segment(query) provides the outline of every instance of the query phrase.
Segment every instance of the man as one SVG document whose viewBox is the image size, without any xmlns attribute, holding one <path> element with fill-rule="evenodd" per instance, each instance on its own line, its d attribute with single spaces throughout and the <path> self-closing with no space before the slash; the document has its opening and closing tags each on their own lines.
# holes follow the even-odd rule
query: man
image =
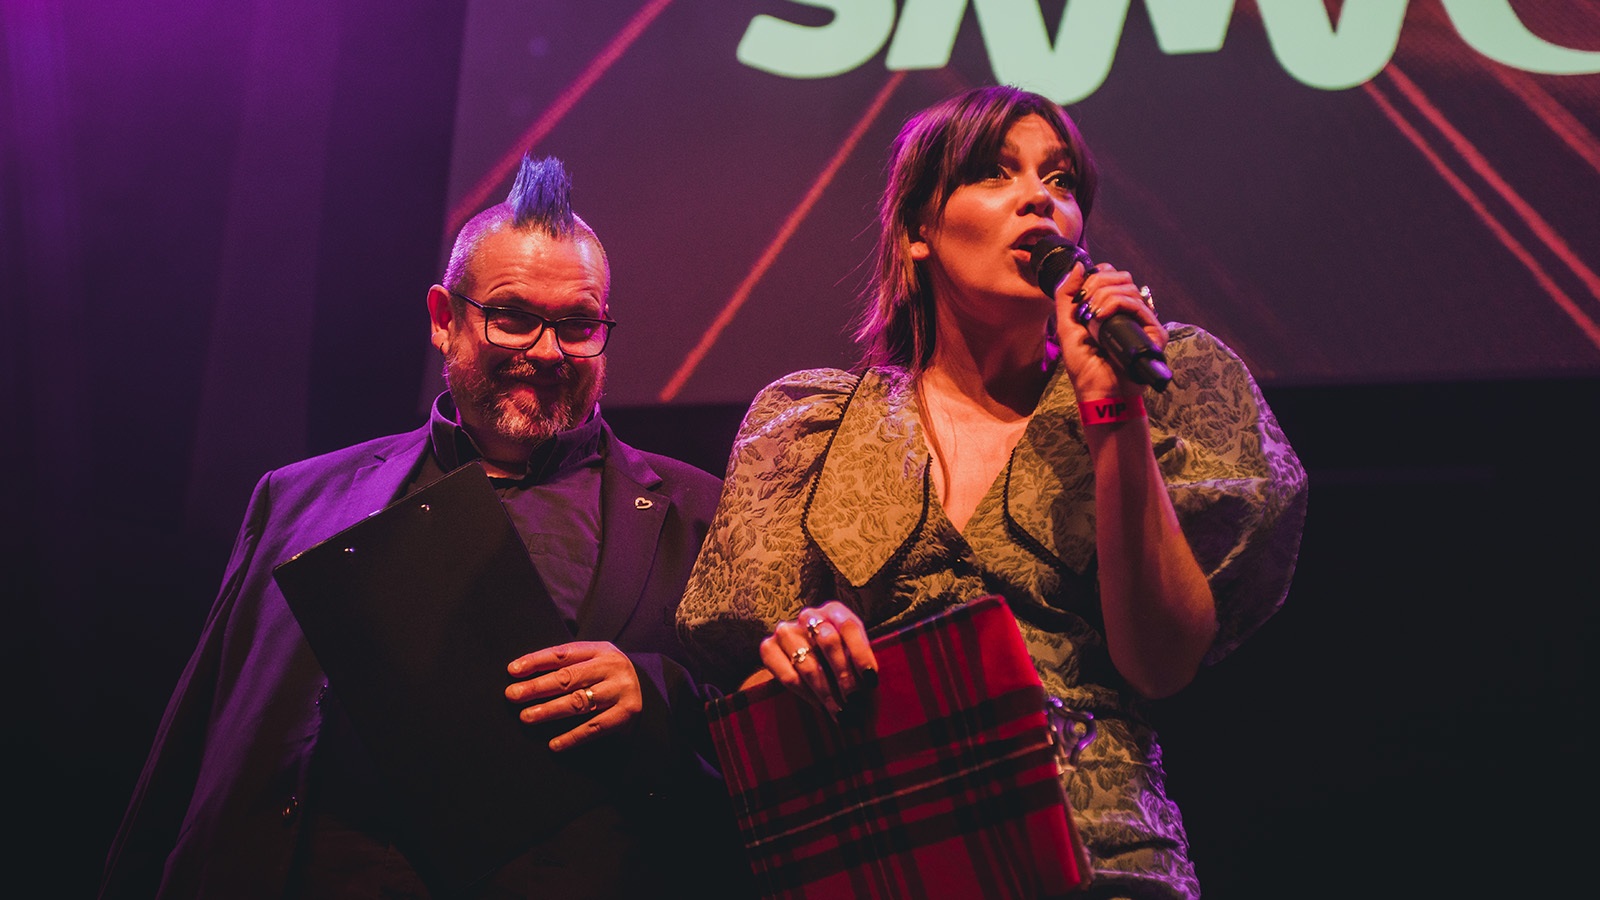
<svg viewBox="0 0 1600 900">
<path fill-rule="evenodd" d="M 597 236 L 569 207 L 570 184 L 559 160 L 524 161 L 508 200 L 470 220 L 455 242 L 445 276 L 427 295 L 434 346 L 444 354 L 448 391 L 437 399 L 430 422 L 418 431 L 371 441 L 269 473 L 258 484 L 205 632 L 172 698 L 108 861 L 102 897 L 428 896 L 396 837 L 403 831 L 396 804 L 272 578 L 273 567 L 465 463 L 476 461 L 488 473 L 552 600 L 578 640 L 508 660 L 507 713 L 528 722 L 564 720 L 550 748 L 561 754 L 597 752 L 589 743 L 640 742 L 625 758 L 653 760 L 648 771 L 616 771 L 618 791 L 554 825 L 554 833 L 473 890 L 483 896 L 620 897 L 643 893 L 719 895 L 738 877 L 724 795 L 691 747 L 702 694 L 683 665 L 672 616 L 719 495 L 719 480 L 685 464 L 628 447 L 613 436 L 596 406 L 605 382 L 609 268 Z"/>
</svg>

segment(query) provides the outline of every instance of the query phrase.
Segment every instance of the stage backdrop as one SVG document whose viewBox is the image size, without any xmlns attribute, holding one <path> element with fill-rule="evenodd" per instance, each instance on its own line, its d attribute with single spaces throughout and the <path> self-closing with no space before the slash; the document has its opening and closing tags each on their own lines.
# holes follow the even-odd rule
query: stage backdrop
<svg viewBox="0 0 1600 900">
<path fill-rule="evenodd" d="M 1102 193 L 1088 231 L 1091 252 L 1152 286 L 1164 318 L 1200 323 L 1236 347 L 1266 384 L 1373 383 L 1600 373 L 1600 140 L 1600 20 L 1593 0 L 1256 0 L 807 0 L 470 0 L 459 88 L 446 233 L 506 192 L 515 159 L 528 147 L 569 163 L 577 209 L 597 230 L 614 260 L 614 318 L 612 407 L 672 401 L 745 403 L 763 384 L 792 369 L 852 363 L 856 350 L 847 335 L 874 238 L 874 209 L 890 140 L 912 112 L 968 86 L 1005 82 L 1034 88 L 1068 105 L 1104 169 Z"/>
</svg>

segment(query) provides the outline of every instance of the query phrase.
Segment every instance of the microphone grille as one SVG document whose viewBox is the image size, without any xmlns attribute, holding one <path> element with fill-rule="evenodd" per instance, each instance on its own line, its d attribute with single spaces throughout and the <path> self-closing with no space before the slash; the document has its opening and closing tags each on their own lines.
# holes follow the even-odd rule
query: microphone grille
<svg viewBox="0 0 1600 900">
<path fill-rule="evenodd" d="M 1087 252 L 1081 247 L 1061 237 L 1047 237 L 1035 243 L 1030 252 L 1030 262 L 1034 270 L 1041 290 L 1048 296 L 1054 296 L 1056 289 L 1077 262 L 1081 261 L 1087 269 L 1094 265 Z"/>
</svg>

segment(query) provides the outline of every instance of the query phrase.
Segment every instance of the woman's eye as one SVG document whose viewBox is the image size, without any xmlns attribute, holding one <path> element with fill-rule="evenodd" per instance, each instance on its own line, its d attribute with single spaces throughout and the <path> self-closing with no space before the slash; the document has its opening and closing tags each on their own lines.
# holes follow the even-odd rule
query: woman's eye
<svg viewBox="0 0 1600 900">
<path fill-rule="evenodd" d="M 1053 187 L 1068 193 L 1075 191 L 1076 187 L 1075 180 L 1070 172 L 1057 172 L 1047 177 L 1045 181 Z"/>
</svg>

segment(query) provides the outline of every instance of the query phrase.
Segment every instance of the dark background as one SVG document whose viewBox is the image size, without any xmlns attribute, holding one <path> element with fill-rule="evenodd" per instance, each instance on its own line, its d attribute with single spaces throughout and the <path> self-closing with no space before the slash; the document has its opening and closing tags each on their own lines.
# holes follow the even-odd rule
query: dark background
<svg viewBox="0 0 1600 900">
<path fill-rule="evenodd" d="M 4 506 L 6 756 L 15 766 L 2 893 L 88 896 L 168 695 L 198 635 L 253 482 L 267 469 L 364 438 L 414 427 L 428 371 L 423 294 L 439 270 L 440 236 L 451 205 L 468 4 L 293 0 L 262 4 L 3 0 L 0 11 L 0 294 L 3 298 Z M 1266 394 L 1311 474 L 1312 495 L 1300 564 L 1285 610 L 1184 694 L 1157 706 L 1172 794 L 1183 807 L 1209 898 L 1562 894 L 1580 883 L 1594 786 L 1586 754 L 1594 495 L 1583 459 L 1595 431 L 1595 358 L 1560 342 L 1549 353 L 1579 364 L 1541 368 L 1538 340 L 1474 376 L 1471 348 L 1547 309 L 1546 298 L 1509 264 L 1470 263 L 1510 275 L 1474 296 L 1490 309 L 1436 328 L 1407 321 L 1417 344 L 1469 347 L 1459 372 L 1364 378 L 1353 364 L 1336 379 L 1288 378 L 1261 364 Z M 658 388 L 622 360 L 682 357 L 684 342 L 634 320 L 618 337 L 635 343 L 615 360 L 610 420 L 625 439 L 720 471 L 744 399 L 645 404 Z M 635 149 L 637 168 L 614 172 L 575 163 L 580 211 L 599 221 L 656 216 L 614 204 L 601 186 L 629 185 L 654 204 L 652 148 Z M 860 208 L 900 112 L 862 142 L 860 169 L 830 201 Z M 775 270 L 803 271 L 808 256 L 863 256 L 860 235 L 803 235 Z M 640 316 L 673 298 L 633 269 L 628 241 L 606 241 Z M 836 361 L 717 357 L 756 385 L 790 368 Z M 1461 294 L 1416 277 L 1383 293 L 1450 310 Z M 676 202 L 741 212 L 724 185 L 671 186 Z M 852 285 L 843 284 L 809 312 L 837 336 Z M 1543 192 L 1593 197 L 1594 183 L 1533 173 Z M 857 72 L 856 110 L 886 76 L 879 61 Z M 1351 265 L 1338 249 L 1316 241 L 1302 250 L 1320 268 Z M 974 75 L 908 77 L 930 99 Z M 708 315 L 727 297 L 716 285 L 680 308 Z M 1444 195 L 1438 213 L 1455 230 L 1477 227 Z M 1170 312 L 1227 334 L 1199 302 Z M 784 324 L 733 346 L 776 346 Z M 760 249 L 776 226 L 763 215 L 746 258 Z M 626 141 L 631 123 L 613 118 L 601 135 Z"/>
</svg>

